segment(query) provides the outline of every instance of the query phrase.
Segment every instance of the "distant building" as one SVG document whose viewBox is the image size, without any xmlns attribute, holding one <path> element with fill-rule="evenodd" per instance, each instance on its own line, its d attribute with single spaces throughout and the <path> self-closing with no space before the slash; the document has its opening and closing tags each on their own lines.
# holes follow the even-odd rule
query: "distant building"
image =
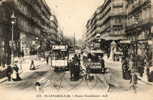
<svg viewBox="0 0 153 100">
<path fill-rule="evenodd" d="M 58 28 L 56 17 L 52 14 L 50 10 L 45 1 L 46 0 L 1 0 L 0 3 L 0 38 L 1 36 L 0 42 L 3 41 L 4 43 L 4 48 L 5 56 L 10 58 L 10 54 L 8 54 L 10 51 L 11 46 L 10 45 L 11 37 L 12 33 L 11 16 L 14 12 L 14 14 L 16 17 L 16 22 L 14 25 L 14 43 L 15 41 L 14 48 L 14 54 L 19 57 L 19 53 L 23 50 L 20 49 L 24 49 L 26 51 L 31 48 L 31 44 L 34 43 L 38 43 L 38 41 L 40 45 L 45 43 L 53 41 L 52 42 L 56 41 L 57 28 Z M 55 17 L 53 18 L 55 19 L 51 19 L 51 16 Z M 7 63 L 10 63 L 10 61 L 7 61 Z M 37 42 L 32 42 L 35 41 Z M 37 41 L 36 39 L 37 37 Z"/>
</svg>

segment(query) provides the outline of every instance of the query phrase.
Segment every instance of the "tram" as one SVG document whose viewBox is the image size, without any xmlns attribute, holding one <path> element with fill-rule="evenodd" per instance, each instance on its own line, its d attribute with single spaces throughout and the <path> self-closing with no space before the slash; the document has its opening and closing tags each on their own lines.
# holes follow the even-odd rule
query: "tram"
<svg viewBox="0 0 153 100">
<path fill-rule="evenodd" d="M 68 47 L 67 45 L 53 45 L 52 48 L 51 61 L 51 65 L 54 69 L 55 72 L 67 71 L 68 69 L 68 58 L 69 60 L 68 56 L 69 58 Z"/>
</svg>

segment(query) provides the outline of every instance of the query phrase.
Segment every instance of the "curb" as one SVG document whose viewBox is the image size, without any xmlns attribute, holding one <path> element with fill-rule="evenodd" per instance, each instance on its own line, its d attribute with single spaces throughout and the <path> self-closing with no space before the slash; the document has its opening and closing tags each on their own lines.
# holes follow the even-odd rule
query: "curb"
<svg viewBox="0 0 153 100">
<path fill-rule="evenodd" d="M 0 79 L 0 84 L 1 84 L 7 81 L 8 80 L 7 77 L 3 77 L 5 78 Z"/>
</svg>

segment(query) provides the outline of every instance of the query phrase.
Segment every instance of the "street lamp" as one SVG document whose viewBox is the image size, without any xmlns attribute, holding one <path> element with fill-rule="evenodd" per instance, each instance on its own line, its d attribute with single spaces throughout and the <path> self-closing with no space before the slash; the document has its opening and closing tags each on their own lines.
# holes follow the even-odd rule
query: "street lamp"
<svg viewBox="0 0 153 100">
<path fill-rule="evenodd" d="M 13 44 L 14 38 L 14 25 L 16 22 L 16 18 L 14 14 L 14 11 L 11 16 L 11 19 L 12 31 L 11 44 L 12 48 L 11 57 L 11 62 L 13 65 L 14 61 L 14 55 L 13 46 L 14 42 Z"/>
<path fill-rule="evenodd" d="M 95 39 L 96 37 L 96 42 L 98 46 L 98 49 L 100 49 L 101 41 L 100 35 L 101 36 L 98 32 L 98 34 L 96 34 Z"/>
<path fill-rule="evenodd" d="M 38 37 L 35 38 L 37 42 L 39 39 Z"/>
<path fill-rule="evenodd" d="M 36 43 L 35 43 L 37 51 L 36 50 L 37 54 L 35 55 L 39 57 L 38 54 L 38 49 L 40 48 L 39 44 L 40 46 L 39 42 L 39 38 L 37 36 L 35 39 Z"/>
</svg>

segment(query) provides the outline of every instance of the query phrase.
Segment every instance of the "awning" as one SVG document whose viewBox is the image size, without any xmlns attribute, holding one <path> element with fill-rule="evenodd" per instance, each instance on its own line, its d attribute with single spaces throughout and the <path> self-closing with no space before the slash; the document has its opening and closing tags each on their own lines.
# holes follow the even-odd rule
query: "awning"
<svg viewBox="0 0 153 100">
<path fill-rule="evenodd" d="M 90 53 L 101 53 L 101 54 L 105 52 L 101 50 L 90 50 Z"/>
<path fill-rule="evenodd" d="M 129 40 L 123 40 L 121 41 L 120 42 L 120 43 L 125 44 L 130 44 L 132 42 Z"/>
<path fill-rule="evenodd" d="M 107 34 L 108 35 L 103 35 L 102 34 L 101 39 L 108 40 L 125 40 L 127 38 L 123 36 L 111 36 Z"/>
</svg>

